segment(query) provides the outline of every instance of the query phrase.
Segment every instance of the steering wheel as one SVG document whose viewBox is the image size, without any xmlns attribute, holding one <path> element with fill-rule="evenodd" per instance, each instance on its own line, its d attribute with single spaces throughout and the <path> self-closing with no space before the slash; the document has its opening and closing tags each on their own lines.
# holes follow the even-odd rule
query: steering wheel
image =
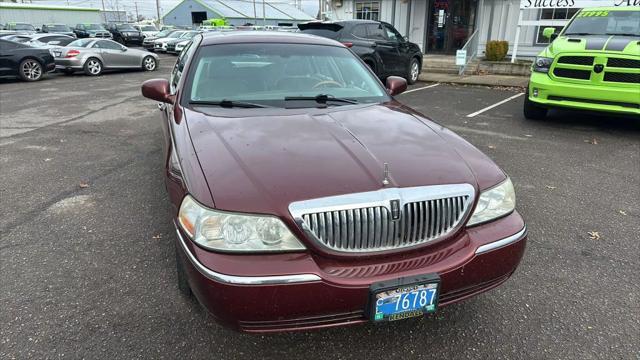
<svg viewBox="0 0 640 360">
<path fill-rule="evenodd" d="M 327 80 L 319 82 L 312 87 L 314 89 L 316 89 L 320 87 L 325 87 L 325 85 L 336 85 L 333 87 L 343 87 L 343 85 L 333 80 Z"/>
</svg>

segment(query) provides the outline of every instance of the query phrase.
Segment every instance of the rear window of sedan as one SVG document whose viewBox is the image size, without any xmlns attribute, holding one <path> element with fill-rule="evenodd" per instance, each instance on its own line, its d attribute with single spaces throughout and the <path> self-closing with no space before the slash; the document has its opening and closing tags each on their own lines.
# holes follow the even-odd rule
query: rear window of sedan
<svg viewBox="0 0 640 360">
<path fill-rule="evenodd" d="M 66 46 L 73 47 L 86 47 L 91 44 L 94 40 L 92 39 L 80 39 L 73 41 Z"/>
<path fill-rule="evenodd" d="M 353 100 L 362 103 L 382 102 L 389 100 L 385 90 L 364 64 L 350 51 L 344 47 L 300 44 L 270 43 L 255 43 L 253 44 L 225 44 L 205 46 L 200 48 L 191 66 L 187 82 L 188 99 L 193 102 L 230 100 L 251 102 L 271 106 L 284 107 L 286 97 L 305 97 L 322 95 Z"/>
</svg>

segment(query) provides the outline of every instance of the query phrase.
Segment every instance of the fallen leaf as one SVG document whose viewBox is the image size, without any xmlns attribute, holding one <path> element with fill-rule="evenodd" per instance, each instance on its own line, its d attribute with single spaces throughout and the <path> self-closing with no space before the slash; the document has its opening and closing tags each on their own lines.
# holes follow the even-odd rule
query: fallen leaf
<svg viewBox="0 0 640 360">
<path fill-rule="evenodd" d="M 156 234 L 158 235 L 154 235 L 152 238 L 155 240 L 161 239 L 162 235 L 161 237 L 161 234 Z"/>
<path fill-rule="evenodd" d="M 626 211 L 622 210 L 618 210 L 618 212 L 622 215 L 627 216 L 627 215 Z"/>
<path fill-rule="evenodd" d="M 598 140 L 595 138 L 593 138 L 589 140 L 588 139 L 583 141 L 586 143 L 590 143 L 588 144 L 596 145 L 598 144 Z"/>
<path fill-rule="evenodd" d="M 557 188 L 554 186 L 546 185 L 547 190 L 548 189 L 552 189 L 552 190 Z"/>
<path fill-rule="evenodd" d="M 496 146 L 494 145 L 489 145 L 488 148 L 491 149 L 496 149 Z"/>
<path fill-rule="evenodd" d="M 589 231 L 588 233 L 590 237 L 591 240 L 600 240 L 601 237 L 600 236 L 599 232 L 595 231 Z"/>
<path fill-rule="evenodd" d="M 45 158 L 44 161 L 46 162 L 51 161 L 51 158 Z"/>
<path fill-rule="evenodd" d="M 89 187 L 89 183 L 84 181 L 82 181 L 79 183 L 79 187 L 82 188 L 87 188 Z"/>
<path fill-rule="evenodd" d="M 531 137 L 534 135 L 526 134 L 523 136 L 527 137 Z"/>
</svg>

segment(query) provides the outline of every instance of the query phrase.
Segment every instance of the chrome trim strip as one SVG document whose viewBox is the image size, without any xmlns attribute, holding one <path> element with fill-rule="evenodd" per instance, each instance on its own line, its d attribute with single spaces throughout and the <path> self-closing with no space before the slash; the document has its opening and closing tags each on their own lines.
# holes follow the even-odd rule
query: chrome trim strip
<svg viewBox="0 0 640 360">
<path fill-rule="evenodd" d="M 478 247 L 475 253 L 476 255 L 491 251 L 492 250 L 497 249 L 518 241 L 522 239 L 526 235 L 527 229 L 525 224 L 522 230 L 517 233 L 506 238 L 489 243 Z"/>
<path fill-rule="evenodd" d="M 204 276 L 215 281 L 227 284 L 250 285 L 288 284 L 295 283 L 321 281 L 320 277 L 314 274 L 303 274 L 272 276 L 236 276 L 219 273 L 211 270 L 206 267 L 196 259 L 187 246 L 183 237 L 178 229 L 176 227 L 176 232 L 182 249 L 193 266 Z"/>
</svg>

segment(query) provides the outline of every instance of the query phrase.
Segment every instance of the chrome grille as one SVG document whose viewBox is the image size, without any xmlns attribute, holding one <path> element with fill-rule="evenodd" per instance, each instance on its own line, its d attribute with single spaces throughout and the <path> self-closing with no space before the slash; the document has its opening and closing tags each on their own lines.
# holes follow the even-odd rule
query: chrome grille
<svg viewBox="0 0 640 360">
<path fill-rule="evenodd" d="M 309 236 L 324 246 L 333 250 L 347 252 L 374 252 L 414 246 L 439 239 L 454 231 L 464 220 L 473 202 L 474 189 L 471 185 L 461 184 L 383 190 L 304 201 L 290 204 L 290 211 L 296 221 Z M 401 208 L 394 219 L 391 203 L 397 200 Z"/>
</svg>

